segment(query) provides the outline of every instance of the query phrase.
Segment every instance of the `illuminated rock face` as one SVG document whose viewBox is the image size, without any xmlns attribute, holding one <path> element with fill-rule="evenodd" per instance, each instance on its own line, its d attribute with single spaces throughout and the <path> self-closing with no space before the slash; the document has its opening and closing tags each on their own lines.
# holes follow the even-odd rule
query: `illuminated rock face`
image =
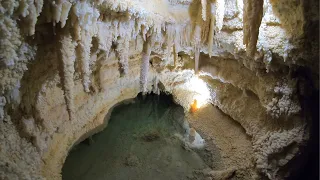
<svg viewBox="0 0 320 180">
<path fill-rule="evenodd" d="M 245 165 L 245 171 L 272 179 L 285 177 L 290 171 L 291 165 L 310 135 L 310 106 L 307 101 L 318 88 L 318 1 L 299 2 L 287 0 L 283 2 L 272 0 L 259 1 L 223 0 L 140 0 L 54 1 L 47 0 L 29 1 L 6 0 L 0 3 L 0 58 L 0 179 L 61 179 L 61 169 L 68 152 L 74 144 L 95 133 L 107 126 L 104 117 L 112 106 L 124 100 L 135 97 L 139 92 L 155 92 L 164 91 L 173 95 L 175 101 L 188 111 L 196 98 L 199 109 L 208 105 L 213 104 L 243 127 L 252 144 L 249 148 L 253 153 L 247 158 L 252 160 Z M 241 162 L 231 164 L 239 172 Z"/>
</svg>

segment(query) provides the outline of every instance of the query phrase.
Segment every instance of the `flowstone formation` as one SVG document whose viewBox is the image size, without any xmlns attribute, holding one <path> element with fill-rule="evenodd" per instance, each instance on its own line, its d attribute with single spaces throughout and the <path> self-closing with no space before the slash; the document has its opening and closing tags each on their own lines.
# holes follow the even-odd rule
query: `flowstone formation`
<svg viewBox="0 0 320 180">
<path fill-rule="evenodd" d="M 319 26 L 318 1 L 274 0 L 85 0 L 2 0 L 0 7 L 0 179 L 61 179 L 61 169 L 70 149 L 81 141 L 105 128 L 108 123 L 104 119 L 110 108 L 121 101 L 135 97 L 140 91 L 144 94 L 165 92 L 173 95 L 174 101 L 183 107 L 190 124 L 209 137 L 220 149 L 224 163 L 230 168 L 201 172 L 203 176 L 218 179 L 234 178 L 241 179 L 284 179 L 300 169 L 310 148 L 308 144 L 317 137 L 317 118 L 314 112 L 318 104 L 317 97 L 319 86 L 318 82 L 319 70 L 318 52 Z M 197 110 L 193 113 L 189 113 L 190 108 L 195 101 Z M 222 118 L 221 113 L 227 114 L 228 118 Z"/>
</svg>

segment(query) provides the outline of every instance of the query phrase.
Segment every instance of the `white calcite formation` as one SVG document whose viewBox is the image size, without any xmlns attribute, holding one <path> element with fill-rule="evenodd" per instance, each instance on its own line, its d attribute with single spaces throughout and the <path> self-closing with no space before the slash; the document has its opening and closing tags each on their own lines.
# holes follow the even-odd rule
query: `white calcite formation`
<svg viewBox="0 0 320 180">
<path fill-rule="evenodd" d="M 0 4 L 0 173 L 0 179 L 61 179 L 61 169 L 69 151 L 75 144 L 106 127 L 108 123 L 103 119 L 111 107 L 124 100 L 135 97 L 139 92 L 148 93 L 161 91 L 172 94 L 176 102 L 183 106 L 187 113 L 194 99 L 198 99 L 201 104 L 213 104 L 243 127 L 252 142 L 252 162 L 245 167 L 249 174 L 254 172 L 257 177 L 244 176 L 243 179 L 266 177 L 270 179 L 281 179 L 290 173 L 290 164 L 309 137 L 309 127 L 305 116 L 309 110 L 303 110 L 301 97 L 309 97 L 310 87 L 318 90 L 318 49 L 317 38 L 309 38 L 310 34 L 319 32 L 308 27 L 318 20 L 316 1 L 305 2 L 290 0 L 281 1 L 273 0 L 90 0 L 3 0 Z M 311 73 L 307 78 L 297 73 L 300 68 Z M 240 172 L 245 168 L 234 165 L 235 172 Z"/>
</svg>

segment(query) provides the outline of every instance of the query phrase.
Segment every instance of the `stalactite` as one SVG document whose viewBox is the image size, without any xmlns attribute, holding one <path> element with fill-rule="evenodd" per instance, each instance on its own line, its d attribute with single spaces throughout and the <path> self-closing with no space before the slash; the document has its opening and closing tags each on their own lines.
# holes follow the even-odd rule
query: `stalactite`
<svg viewBox="0 0 320 180">
<path fill-rule="evenodd" d="M 54 0 L 52 3 L 52 8 L 53 6 L 52 10 L 53 14 L 52 19 L 54 27 L 55 25 L 55 24 L 59 22 L 60 20 L 62 9 L 62 4 L 58 2 L 56 3 Z"/>
<path fill-rule="evenodd" d="M 174 60 L 174 67 L 177 67 L 178 56 L 177 47 L 176 46 L 178 45 L 174 44 L 173 48 Z"/>
<path fill-rule="evenodd" d="M 180 50 L 180 49 L 182 42 L 181 43 L 182 38 L 181 35 L 182 37 L 181 30 L 181 26 L 178 26 L 178 28 L 176 27 L 174 31 L 175 35 L 174 36 L 173 53 L 174 63 L 174 67 L 177 67 L 178 59 L 178 53 Z"/>
<path fill-rule="evenodd" d="M 192 11 L 191 18 L 191 30 L 190 37 L 194 47 L 200 45 L 201 39 L 201 31 L 203 23 L 202 14 L 203 13 L 197 9 L 202 6 L 198 3 L 194 5 L 196 7 L 190 9 L 192 9 L 196 8 L 197 10 L 190 10 Z"/>
<path fill-rule="evenodd" d="M 27 34 L 29 35 L 33 35 L 35 32 L 35 25 L 37 21 L 37 16 L 33 15 L 34 14 L 30 14 L 26 17 L 26 21 L 27 21 L 29 25 L 28 26 L 28 30 Z M 29 8 L 31 12 L 35 12 L 36 10 L 35 6 L 33 5 L 32 4 Z"/>
<path fill-rule="evenodd" d="M 167 64 L 168 63 L 170 58 L 172 54 L 172 50 L 174 34 L 174 29 L 175 29 L 172 24 L 168 24 L 165 31 L 166 31 L 164 43 L 165 45 L 164 49 L 163 47 L 165 54 L 165 62 L 166 60 L 165 64 Z"/>
<path fill-rule="evenodd" d="M 44 11 L 46 18 L 46 22 L 52 22 L 55 27 L 55 24 L 61 22 L 61 27 L 62 29 L 65 25 L 68 18 L 69 12 L 71 8 L 72 4 L 70 2 L 66 1 L 51 1 L 53 2 L 49 2 L 45 3 Z"/>
<path fill-rule="evenodd" d="M 141 29 L 142 37 L 145 42 L 147 37 L 145 36 L 147 36 L 148 28 L 149 27 L 147 27 L 143 25 L 142 24 Z"/>
<path fill-rule="evenodd" d="M 221 28 L 222 30 L 223 24 L 224 15 L 225 7 L 225 0 L 216 0 L 216 10 L 215 8 L 216 16 L 216 23 L 217 31 L 220 32 Z"/>
<path fill-rule="evenodd" d="M 22 27 L 25 28 L 25 33 L 28 35 L 34 35 L 35 31 L 35 26 L 37 22 L 38 17 L 40 14 L 42 10 L 43 4 L 43 0 L 33 0 L 29 1 L 20 1 L 22 2 L 16 1 L 19 5 L 20 6 L 17 12 L 17 13 L 23 17 L 24 17 L 23 21 L 27 24 Z"/>
<path fill-rule="evenodd" d="M 113 39 L 110 26 L 111 26 L 111 23 L 109 22 L 107 23 L 99 23 L 98 26 L 97 36 L 99 45 L 99 49 L 104 50 L 107 56 L 109 55 L 112 44 L 112 39 Z"/>
<path fill-rule="evenodd" d="M 90 92 L 89 88 L 91 83 L 90 78 L 91 73 L 90 66 L 90 49 L 92 45 L 91 42 L 92 42 L 92 38 L 90 34 L 86 31 L 84 29 L 81 33 L 81 40 L 78 44 L 78 48 L 79 58 L 81 64 L 81 68 L 82 78 L 84 90 L 86 92 Z"/>
<path fill-rule="evenodd" d="M 159 95 L 160 95 L 160 91 L 158 86 L 159 80 L 157 76 L 155 76 L 153 82 L 153 93 Z"/>
<path fill-rule="evenodd" d="M 195 73 L 197 74 L 198 73 L 199 63 L 200 50 L 201 49 L 197 48 L 195 50 Z"/>
<path fill-rule="evenodd" d="M 81 66 L 82 80 L 85 92 L 90 92 L 90 86 L 91 82 L 90 80 L 91 72 L 90 65 L 94 63 L 93 61 L 90 61 L 90 49 L 92 45 L 92 38 L 97 32 L 98 28 L 96 22 L 100 15 L 99 11 L 90 4 L 85 1 L 74 4 L 72 9 L 71 22 L 74 28 L 74 35 L 76 40 L 78 40 L 78 45 L 77 52 Z"/>
<path fill-rule="evenodd" d="M 103 65 L 104 67 L 103 63 L 107 58 L 107 54 L 102 52 L 102 50 L 99 54 L 98 52 L 97 59 L 97 65 L 96 74 L 98 74 L 96 77 L 98 89 L 99 92 L 103 92 L 104 90 L 104 84 L 105 82 L 103 80 L 104 76 L 103 72 L 104 74 Z"/>
<path fill-rule="evenodd" d="M 254 55 L 256 51 L 256 46 L 258 38 L 259 32 L 259 28 L 261 23 L 263 12 L 263 0 L 244 0 L 244 4 L 243 23 L 243 34 L 244 34 L 243 38 L 243 42 L 246 46 L 247 50 L 247 55 L 250 56 L 254 56 Z"/>
<path fill-rule="evenodd" d="M 65 25 L 68 18 L 68 16 L 70 9 L 72 5 L 70 2 L 66 1 L 62 4 L 62 10 L 60 18 L 61 26 L 62 29 Z"/>
<path fill-rule="evenodd" d="M 76 40 L 80 40 L 81 38 L 81 28 L 78 22 L 75 22 L 75 23 L 71 25 L 74 27 L 73 32 L 75 41 Z"/>
<path fill-rule="evenodd" d="M 121 70 L 121 73 L 119 74 L 123 74 L 126 75 L 128 73 L 129 67 L 128 61 L 129 57 L 129 38 L 125 37 L 127 38 L 120 38 L 120 40 L 118 40 L 118 45 L 116 51 L 117 57 L 118 57 Z"/>
<path fill-rule="evenodd" d="M 67 36 L 62 36 L 60 40 L 60 44 L 59 59 L 61 59 L 61 66 L 60 71 L 61 79 L 63 86 L 64 93 L 67 109 L 69 115 L 69 119 L 71 120 L 73 119 L 74 111 L 74 104 L 73 100 L 74 100 L 73 94 L 74 84 L 74 80 L 73 78 L 75 70 L 74 67 L 75 57 L 75 43 L 72 42 L 72 39 L 70 35 L 65 35 Z"/>
<path fill-rule="evenodd" d="M 124 22 L 120 22 L 118 28 L 119 36 L 124 38 L 131 39 L 135 39 L 137 35 L 137 32 L 135 32 L 135 21 L 133 20 L 127 20 Z"/>
<path fill-rule="evenodd" d="M 201 0 L 202 10 L 202 17 L 203 21 L 206 21 L 207 17 L 207 11 L 206 13 L 207 9 L 206 11 L 207 5 L 207 0 Z"/>
<path fill-rule="evenodd" d="M 164 49 L 165 55 L 165 64 L 169 64 L 172 54 L 172 50 L 173 42 L 167 42 L 167 43 Z"/>
<path fill-rule="evenodd" d="M 194 54 L 195 56 L 194 58 L 195 62 L 195 66 L 194 69 L 196 74 L 198 71 L 199 53 L 201 42 L 201 32 L 203 23 L 202 22 L 201 15 L 198 11 L 197 15 L 197 19 L 196 17 L 193 27 L 193 29 L 191 34 L 191 38 L 193 43 Z"/>
<path fill-rule="evenodd" d="M 147 36 L 146 34 L 146 42 L 145 40 L 143 44 L 142 59 L 140 75 L 140 82 L 141 90 L 143 93 L 143 94 L 147 93 L 147 85 L 148 79 L 149 61 L 151 52 L 152 36 Z"/>
<path fill-rule="evenodd" d="M 196 26 L 195 30 L 194 39 L 194 46 L 195 58 L 194 56 L 195 62 L 195 73 L 198 73 L 199 59 L 200 51 L 201 35 L 201 28 L 200 26 Z"/>
<path fill-rule="evenodd" d="M 185 46 L 191 46 L 191 44 L 192 40 L 189 38 L 192 31 L 191 24 L 188 24 L 184 26 L 183 29 L 183 33 L 181 35 L 184 37 L 182 38 L 184 43 L 182 44 Z"/>
<path fill-rule="evenodd" d="M 215 29 L 215 4 L 213 3 L 211 3 L 211 12 L 210 17 L 211 15 L 210 22 L 210 27 L 208 39 L 208 49 L 209 57 L 213 56 L 212 55 L 213 42 Z"/>
<path fill-rule="evenodd" d="M 204 43 L 207 43 L 208 50 L 210 57 L 212 54 L 212 49 L 215 32 L 219 32 L 222 28 L 224 15 L 224 0 L 217 0 L 214 2 L 206 0 L 204 1 L 201 0 L 201 4 L 198 2 L 193 3 L 192 6 L 189 10 L 191 21 L 191 29 L 190 38 L 194 47 L 195 51 L 197 49 L 196 46 L 199 47 L 204 45 Z M 200 6 L 202 9 L 201 13 L 199 10 Z"/>
</svg>

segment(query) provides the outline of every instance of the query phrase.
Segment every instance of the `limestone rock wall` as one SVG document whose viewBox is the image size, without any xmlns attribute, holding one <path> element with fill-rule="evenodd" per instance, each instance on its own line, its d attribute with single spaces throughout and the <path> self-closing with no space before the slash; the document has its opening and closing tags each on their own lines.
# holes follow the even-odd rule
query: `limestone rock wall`
<svg viewBox="0 0 320 180">
<path fill-rule="evenodd" d="M 288 167 L 303 145 L 308 139 L 309 134 L 303 98 L 310 96 L 311 89 L 318 89 L 318 42 L 311 36 L 317 36 L 318 20 L 317 1 L 301 2 L 288 0 L 284 3 L 272 0 L 259 1 L 223 0 L 149 0 L 133 1 L 129 0 L 63 1 L 4 0 L 0 4 L 0 157 L 0 179 L 61 179 L 61 169 L 68 152 L 74 144 L 107 126 L 106 114 L 117 103 L 136 96 L 140 91 L 145 93 L 162 91 L 172 94 L 176 101 L 188 111 L 193 100 L 198 97 L 205 103 L 213 104 L 240 124 L 251 138 L 255 161 L 251 165 L 261 175 L 270 179 L 283 178 L 289 172 Z"/>
</svg>

